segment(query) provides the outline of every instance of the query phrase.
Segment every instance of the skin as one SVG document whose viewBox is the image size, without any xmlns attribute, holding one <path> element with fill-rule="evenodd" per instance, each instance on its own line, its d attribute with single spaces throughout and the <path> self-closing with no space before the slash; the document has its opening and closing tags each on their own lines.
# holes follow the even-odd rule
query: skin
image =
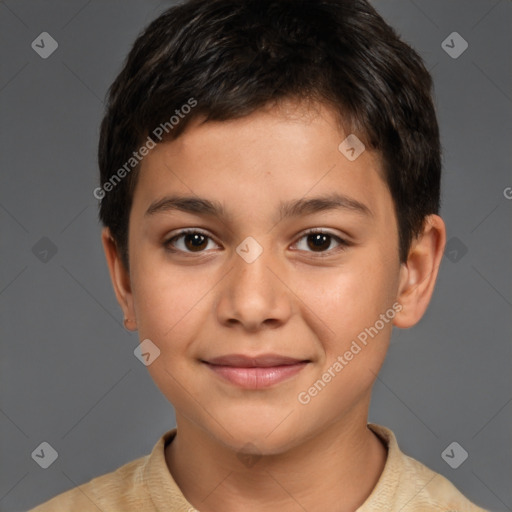
<svg viewBox="0 0 512 512">
<path fill-rule="evenodd" d="M 372 387 L 387 352 L 393 325 L 406 329 L 420 320 L 431 298 L 446 239 L 444 221 L 437 215 L 427 217 L 423 233 L 413 242 L 406 263 L 399 262 L 397 223 L 392 198 L 383 177 L 379 155 L 367 150 L 351 162 L 337 148 L 346 137 L 329 109 L 319 104 L 315 109 L 290 102 L 235 120 L 200 124 L 195 120 L 177 140 L 161 143 L 143 160 L 130 215 L 129 234 L 130 272 L 125 269 L 107 227 L 101 235 L 116 295 L 131 329 L 138 329 L 140 340 L 149 338 L 162 352 L 147 368 L 160 390 L 176 409 L 177 435 L 165 452 L 168 468 L 187 500 L 201 511 L 353 511 L 364 502 L 374 488 L 385 465 L 387 451 L 377 436 L 366 427 Z M 264 390 L 245 390 L 223 380 L 199 360 L 235 353 L 252 354 L 274 353 L 312 361 L 294 377 Z M 298 401 L 298 394 L 308 390 L 364 330 L 397 302 L 403 308 L 306 406 Z M 279 220 L 279 202 L 329 194 L 335 191 L 367 206 L 370 215 L 348 209 L 331 210 Z M 145 215 L 152 203 L 170 194 L 191 195 L 221 202 L 227 218 L 171 210 Z M 175 254 L 164 244 L 182 228 L 196 228 L 209 235 L 197 253 L 193 243 L 184 236 L 174 241 Z M 256 260 L 248 264 L 235 250 L 248 235 L 254 238 L 264 250 Z M 302 233 L 312 227 L 334 235 L 318 250 Z M 341 246 L 334 237 L 346 240 L 349 245 Z"/>
</svg>

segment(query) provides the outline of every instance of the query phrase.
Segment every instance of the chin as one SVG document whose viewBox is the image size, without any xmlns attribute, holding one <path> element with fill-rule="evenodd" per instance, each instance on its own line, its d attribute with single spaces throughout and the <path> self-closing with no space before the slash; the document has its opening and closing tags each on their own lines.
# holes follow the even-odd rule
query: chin
<svg viewBox="0 0 512 512">
<path fill-rule="evenodd" d="M 283 418 L 268 420 L 270 419 L 258 418 L 247 422 L 243 416 L 230 421 L 225 416 L 222 423 L 223 428 L 215 424 L 214 432 L 210 431 L 215 438 L 235 452 L 254 455 L 277 455 L 285 452 L 294 446 L 296 442 L 297 429 L 291 424 L 285 425 L 286 419 L 283 423 Z"/>
</svg>

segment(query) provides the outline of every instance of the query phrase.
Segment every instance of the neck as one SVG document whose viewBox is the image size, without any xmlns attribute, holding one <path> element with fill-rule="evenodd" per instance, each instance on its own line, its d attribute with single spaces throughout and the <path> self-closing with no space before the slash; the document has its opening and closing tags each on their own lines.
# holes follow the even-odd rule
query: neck
<svg viewBox="0 0 512 512">
<path fill-rule="evenodd" d="M 185 418 L 177 415 L 177 433 L 174 439 L 166 448 L 166 461 L 170 472 L 186 499 L 201 512 L 250 510 L 255 512 L 277 509 L 281 512 L 295 511 L 299 509 L 344 512 L 354 511 L 363 504 L 374 488 L 384 468 L 387 455 L 387 450 L 378 437 L 366 426 L 366 418 L 362 421 L 337 420 L 298 445 L 282 453 L 270 455 L 247 455 L 242 456 L 207 434 Z"/>
</svg>

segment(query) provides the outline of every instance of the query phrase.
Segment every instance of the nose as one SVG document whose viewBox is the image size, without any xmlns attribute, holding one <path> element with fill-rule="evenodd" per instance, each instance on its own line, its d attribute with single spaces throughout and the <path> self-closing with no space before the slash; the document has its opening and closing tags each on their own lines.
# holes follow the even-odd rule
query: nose
<svg viewBox="0 0 512 512">
<path fill-rule="evenodd" d="M 252 262 L 250 258 L 246 259 L 235 252 L 233 256 L 233 266 L 220 284 L 219 298 L 216 305 L 218 321 L 228 327 L 234 327 L 253 332 L 267 328 L 276 328 L 286 323 L 292 314 L 292 300 L 291 293 L 283 281 L 284 273 L 282 266 L 270 252 L 264 249 Z"/>
</svg>

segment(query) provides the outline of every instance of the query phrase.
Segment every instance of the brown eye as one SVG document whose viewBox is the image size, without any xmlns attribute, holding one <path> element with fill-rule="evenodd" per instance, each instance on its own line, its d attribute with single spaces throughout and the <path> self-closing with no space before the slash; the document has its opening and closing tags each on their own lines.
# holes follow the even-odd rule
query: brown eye
<svg viewBox="0 0 512 512">
<path fill-rule="evenodd" d="M 296 244 L 299 250 L 303 250 L 307 252 L 319 253 L 320 254 L 333 252 L 337 252 L 338 250 L 342 250 L 349 245 L 346 241 L 337 236 L 327 232 L 318 230 L 305 233 Z M 330 248 L 334 240 L 338 244 L 338 248 L 330 249 Z M 307 242 L 300 247 L 300 242 L 305 238 Z"/>
<path fill-rule="evenodd" d="M 173 252 L 195 253 L 204 252 L 211 238 L 199 231 L 195 230 L 187 230 L 189 231 L 184 231 L 166 241 L 164 245 L 167 249 Z"/>
<path fill-rule="evenodd" d="M 308 247 L 315 251 L 319 250 L 320 251 L 328 249 L 331 243 L 331 236 L 327 234 L 321 233 L 314 233 L 316 234 L 311 234 L 307 236 L 308 243 Z"/>
<path fill-rule="evenodd" d="M 185 234 L 184 237 L 184 243 L 187 248 L 194 252 L 199 251 L 203 249 L 207 246 L 207 242 L 205 242 L 208 238 L 201 234 Z"/>
</svg>

